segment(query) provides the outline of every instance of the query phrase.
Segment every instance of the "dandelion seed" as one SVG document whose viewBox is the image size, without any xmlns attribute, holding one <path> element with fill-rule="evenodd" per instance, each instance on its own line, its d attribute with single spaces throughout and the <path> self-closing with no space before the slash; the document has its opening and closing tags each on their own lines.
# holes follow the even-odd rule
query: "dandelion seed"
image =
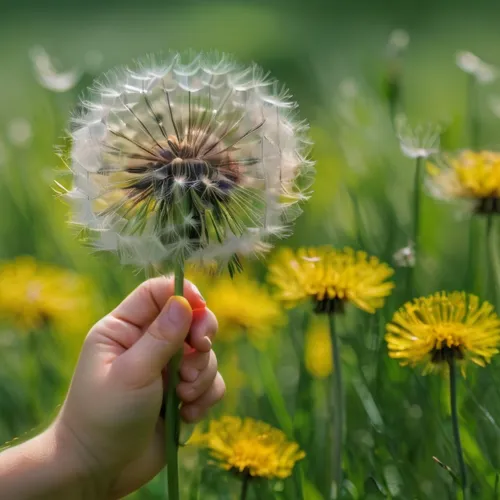
<svg viewBox="0 0 500 500">
<path fill-rule="evenodd" d="M 440 292 L 430 296 L 416 299 L 411 302 L 407 302 L 394 316 L 391 323 L 387 327 L 386 339 L 390 357 L 399 360 L 402 365 L 424 364 L 424 372 L 433 372 L 443 368 L 451 358 L 461 366 L 464 374 L 466 363 L 471 362 L 483 367 L 490 362 L 492 356 L 499 352 L 498 347 L 500 343 L 500 319 L 489 302 L 480 303 L 478 297 L 461 292 Z"/>
<path fill-rule="evenodd" d="M 434 163 L 429 163 L 427 167 L 428 176 L 427 183 L 430 192 L 434 197 L 448 201 L 457 200 L 465 200 L 471 202 L 474 212 L 482 214 L 500 213 L 500 153 L 491 151 L 481 151 L 477 152 L 466 150 L 454 155 L 444 155 Z"/>
<path fill-rule="evenodd" d="M 478 83 L 485 84 L 493 82 L 498 76 L 498 72 L 497 68 L 483 61 L 473 53 L 465 51 L 461 51 L 456 54 L 456 64 L 461 70 L 473 76 Z"/>
<path fill-rule="evenodd" d="M 402 29 L 394 29 L 390 34 L 389 39 L 387 45 L 387 49 L 388 55 L 392 57 L 396 57 L 406 50 L 409 44 L 410 40 L 410 36 L 408 32 Z"/>
<path fill-rule="evenodd" d="M 39 83 L 45 88 L 54 92 L 66 92 L 76 86 L 82 75 L 81 70 L 75 69 L 64 71 L 60 71 L 56 70 L 56 63 L 50 56 L 42 46 L 35 46 L 30 51 L 30 55 L 36 77 Z"/>
<path fill-rule="evenodd" d="M 421 125 L 414 127 L 410 126 L 407 119 L 404 115 L 399 114 L 396 118 L 396 132 L 400 145 L 401 150 L 404 155 L 412 159 L 423 158 L 427 158 L 431 155 L 435 154 L 439 151 L 440 137 L 442 130 L 440 126 L 431 124 Z"/>
<path fill-rule="evenodd" d="M 416 262 L 416 258 L 415 254 L 414 243 L 409 241 L 409 244 L 395 252 L 393 256 L 394 261 L 397 267 L 414 267 Z"/>
<path fill-rule="evenodd" d="M 390 294 L 394 284 L 386 280 L 393 274 L 393 270 L 386 264 L 382 263 L 375 257 L 369 257 L 366 253 L 348 248 L 342 251 L 329 247 L 302 248 L 295 252 L 290 249 L 284 249 L 276 257 L 269 267 L 269 282 L 276 287 L 278 299 L 284 302 L 286 306 L 293 307 L 305 300 L 313 300 L 316 313 L 325 313 L 329 314 L 343 312 L 345 302 L 351 302 L 357 307 L 370 313 L 383 306 L 385 298 Z"/>
<path fill-rule="evenodd" d="M 97 241 L 109 233 L 118 235 L 113 249 L 126 260 L 142 266 L 161 264 L 167 269 L 184 260 L 224 260 L 233 272 L 241 267 L 238 255 L 267 250 L 269 237 L 286 237 L 290 225 L 299 214 L 297 204 L 307 198 L 307 190 L 312 180 L 312 163 L 306 158 L 309 147 L 306 124 L 296 120 L 296 105 L 282 88 L 256 65 L 245 68 L 238 66 L 227 56 L 206 55 L 184 59 L 177 53 L 162 61 L 152 58 L 133 69 L 123 69 L 107 75 L 94 86 L 81 114 L 74 119 L 71 167 L 74 174 L 74 188 L 67 196 L 76 202 L 75 221 L 91 228 Z M 143 241 L 162 251 L 151 254 L 140 251 Z"/>
<path fill-rule="evenodd" d="M 298 461 L 304 458 L 305 454 L 299 447 L 297 443 L 288 441 L 284 433 L 264 422 L 248 418 L 243 419 L 231 416 L 225 416 L 217 420 L 212 420 L 209 425 L 208 432 L 199 436 L 192 444 L 200 445 L 207 448 L 222 469 L 253 478 L 284 479 L 291 476 L 293 468 Z"/>
<path fill-rule="evenodd" d="M 32 128 L 30 122 L 24 118 L 15 118 L 8 124 L 7 133 L 8 138 L 11 144 L 18 147 L 23 147 L 28 145 L 32 138 Z"/>
</svg>

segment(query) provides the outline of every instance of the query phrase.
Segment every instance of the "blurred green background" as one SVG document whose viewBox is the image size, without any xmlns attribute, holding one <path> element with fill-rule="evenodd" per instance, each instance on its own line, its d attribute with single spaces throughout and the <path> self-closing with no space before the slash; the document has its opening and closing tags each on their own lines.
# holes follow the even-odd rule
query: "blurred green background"
<svg viewBox="0 0 500 500">
<path fill-rule="evenodd" d="M 8 261 L 21 254 L 77 271 L 93 282 L 91 317 L 97 319 L 144 278 L 131 268 L 122 268 L 113 256 L 92 254 L 66 225 L 66 208 L 52 190 L 54 178 L 67 184 L 62 163 L 55 153 L 55 146 L 66 147 L 65 128 L 82 91 L 100 72 L 151 52 L 189 49 L 213 49 L 230 52 L 243 62 L 255 61 L 289 86 L 311 128 L 318 171 L 315 192 L 289 243 L 294 246 L 327 243 L 360 247 L 392 263 L 392 254 L 409 242 L 414 164 L 402 155 L 390 121 L 386 84 L 391 64 L 386 43 L 394 29 L 405 29 L 411 38 L 401 63 L 402 108 L 413 122 L 437 122 L 443 124 L 442 146 L 448 150 L 465 147 L 466 75 L 454 65 L 457 50 L 470 50 L 492 64 L 500 63 L 500 3 L 491 1 L 296 1 L 97 1 L 2 1 L 0 5 L 0 259 Z M 348 482 L 344 498 L 456 498 L 449 476 L 432 461 L 433 454 L 454 467 L 448 406 L 440 378 L 423 377 L 388 360 L 382 339 L 384 324 L 405 296 L 396 293 L 383 311 L 372 317 L 351 311 L 342 321 L 349 419 L 345 465 Z M 82 326 L 80 335 L 49 334 L 32 352 L 14 326 L 6 322 L 0 335 L 0 442 L 29 435 L 52 416 L 61 400 L 88 324 Z M 293 436 L 309 454 L 296 473 L 295 483 L 276 484 L 265 494 L 270 498 L 325 498 L 321 464 L 322 450 L 316 429 L 324 423 L 324 381 L 307 379 L 305 407 L 293 409 L 297 387 L 286 384 L 290 374 L 303 369 L 287 342 L 287 328 L 273 339 L 263 366 L 280 366 L 275 379 L 263 368 L 251 375 L 262 382 L 241 390 L 242 408 L 280 428 L 288 422 L 281 405 L 295 416 Z M 464 438 L 467 460 L 473 470 L 474 498 L 498 498 L 494 480 L 500 467 L 500 399 L 497 361 L 487 371 L 472 370 L 461 392 L 461 412 L 467 427 Z M 422 257 L 416 272 L 419 293 L 463 288 L 469 223 L 453 209 L 425 197 L 422 209 Z M 65 92 L 53 92 L 39 84 L 32 60 L 33 47 L 43 47 L 61 70 L 82 72 L 77 84 Z M 481 142 L 484 147 L 498 147 L 498 120 L 490 103 L 500 92 L 497 82 L 480 88 Z M 203 470 L 204 489 L 199 498 L 234 498 L 235 486 L 223 475 Z M 161 485 L 157 480 L 137 495 L 141 498 L 161 498 Z M 38 398 L 25 371 L 39 370 L 42 385 Z M 56 362 L 49 355 L 53 341 L 62 351 Z M 254 267 L 257 278 L 265 276 L 263 263 Z M 40 363 L 33 368 L 35 353 L 42 353 Z M 220 356 L 230 356 L 225 346 Z M 269 395 L 270 385 L 279 389 Z"/>
</svg>

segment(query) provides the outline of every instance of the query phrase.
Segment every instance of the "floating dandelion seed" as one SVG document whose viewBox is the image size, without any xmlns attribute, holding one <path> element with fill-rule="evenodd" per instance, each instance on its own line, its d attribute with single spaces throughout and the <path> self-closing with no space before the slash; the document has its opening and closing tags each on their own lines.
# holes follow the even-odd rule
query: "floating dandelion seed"
<svg viewBox="0 0 500 500">
<path fill-rule="evenodd" d="M 58 71 L 55 66 L 55 62 L 42 46 L 35 46 L 30 51 L 30 55 L 36 77 L 39 83 L 47 89 L 56 92 L 66 92 L 74 87 L 78 82 L 82 75 L 81 70 L 75 69 L 64 71 Z"/>
<path fill-rule="evenodd" d="M 389 38 L 387 44 L 387 52 L 389 56 L 394 57 L 398 56 L 407 49 L 410 42 L 410 37 L 409 33 L 405 30 L 401 29 L 395 29 L 390 33 Z"/>
<path fill-rule="evenodd" d="M 276 257 L 269 267 L 269 282 L 277 287 L 277 297 L 287 305 L 293 307 L 302 301 L 312 298 L 317 313 L 325 313 L 330 314 L 343 311 L 345 302 L 351 302 L 359 308 L 370 313 L 383 306 L 385 298 L 390 294 L 394 284 L 386 280 L 393 274 L 393 270 L 386 264 L 381 262 L 375 257 L 369 257 L 365 252 L 349 249 L 339 250 L 329 247 L 302 248 L 295 252 L 290 249 L 284 249 Z"/>
<path fill-rule="evenodd" d="M 456 63 L 459 68 L 465 72 L 473 76 L 477 81 L 479 83 L 485 84 L 493 82 L 498 76 L 498 72 L 497 68 L 485 62 L 473 53 L 466 51 L 461 51 L 456 54 Z"/>
<path fill-rule="evenodd" d="M 450 200 L 467 200 L 473 203 L 473 209 L 476 213 L 485 214 L 500 213 L 500 153 L 491 151 L 482 151 L 476 152 L 469 150 L 465 150 L 456 155 L 445 155 L 436 162 L 428 164 L 427 169 L 429 175 L 427 183 L 430 193 L 438 199 Z"/>
<path fill-rule="evenodd" d="M 68 194 L 74 205 L 74 222 L 88 228 L 96 241 L 96 248 L 118 252 L 124 262 L 144 266 L 161 264 L 168 269 L 187 259 L 226 261 L 232 273 L 240 267 L 239 254 L 267 251 L 270 236 L 284 237 L 289 233 L 290 223 L 301 213 L 297 203 L 306 199 L 313 169 L 306 155 L 310 145 L 306 135 L 307 125 L 296 120 L 296 103 L 291 100 L 288 91 L 266 75 L 258 66 L 240 67 L 225 55 L 218 57 L 212 54 L 185 59 L 176 53 L 162 63 L 153 58 L 134 69 L 122 69 L 108 75 L 92 89 L 90 99 L 84 102 L 82 113 L 74 118 L 71 166 L 74 176 L 74 187 Z"/>
<path fill-rule="evenodd" d="M 410 241 L 407 246 L 401 248 L 393 254 L 393 258 L 396 266 L 399 267 L 414 267 L 416 262 L 414 243 Z"/>
<path fill-rule="evenodd" d="M 206 447 L 217 461 L 222 469 L 234 472 L 245 477 L 258 477 L 270 479 L 284 479 L 290 476 L 297 461 L 301 460 L 305 455 L 297 443 L 289 441 L 284 433 L 264 422 L 248 418 L 243 419 L 231 416 L 225 416 L 217 420 L 211 420 L 208 432 L 199 436 L 192 444 L 200 445 Z"/>
<path fill-rule="evenodd" d="M 440 292 L 428 297 L 419 298 L 405 304 L 394 316 L 391 323 L 387 327 L 386 339 L 390 357 L 399 360 L 402 365 L 410 365 L 425 364 L 424 372 L 436 371 L 444 367 L 451 358 L 461 365 L 463 374 L 467 362 L 471 361 L 480 366 L 484 366 L 490 362 L 491 357 L 499 352 L 498 347 L 500 343 L 500 319 L 489 302 L 480 303 L 478 297 L 461 292 Z"/>
</svg>

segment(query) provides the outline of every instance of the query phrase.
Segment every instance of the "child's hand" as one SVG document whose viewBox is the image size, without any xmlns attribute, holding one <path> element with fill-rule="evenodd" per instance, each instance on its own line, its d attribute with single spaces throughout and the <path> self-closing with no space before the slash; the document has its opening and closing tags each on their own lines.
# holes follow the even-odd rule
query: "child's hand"
<svg viewBox="0 0 500 500">
<path fill-rule="evenodd" d="M 88 469 L 96 491 L 104 491 L 106 498 L 118 498 L 138 488 L 158 473 L 165 464 L 164 421 L 159 415 L 164 391 L 163 375 L 165 367 L 174 354 L 183 347 L 185 352 L 180 371 L 181 381 L 176 389 L 182 402 L 181 417 L 189 423 L 202 418 L 211 406 L 221 399 L 225 390 L 224 382 L 217 370 L 217 360 L 211 347 L 217 328 L 217 321 L 194 286 L 186 281 L 184 291 L 185 298 L 173 297 L 173 279 L 157 278 L 143 283 L 113 311 L 94 326 L 85 341 L 69 392 L 51 432 L 63 436 L 64 448 L 71 448 Z"/>
</svg>

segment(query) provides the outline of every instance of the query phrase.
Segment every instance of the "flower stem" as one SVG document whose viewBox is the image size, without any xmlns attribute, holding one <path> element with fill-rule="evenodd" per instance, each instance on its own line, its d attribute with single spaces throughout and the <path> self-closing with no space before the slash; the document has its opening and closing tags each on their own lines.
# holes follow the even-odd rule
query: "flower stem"
<svg viewBox="0 0 500 500">
<path fill-rule="evenodd" d="M 176 390 L 179 380 L 178 372 L 183 353 L 182 348 L 171 360 L 168 365 L 167 370 L 166 406 L 165 421 L 166 450 L 167 464 L 167 482 L 168 500 L 179 500 L 179 484 L 178 449 L 180 429 L 179 401 Z M 182 261 L 175 267 L 174 290 L 175 295 L 179 296 L 183 296 L 184 275 L 184 265 Z"/>
<path fill-rule="evenodd" d="M 422 161 L 422 157 L 417 157 L 414 179 L 414 191 L 413 214 L 413 238 L 415 261 L 415 266 L 419 255 L 419 231 L 420 227 L 421 195 L 421 181 Z M 414 294 L 415 285 L 414 282 L 414 266 L 408 268 L 409 280 L 408 278 L 409 298 L 411 298 Z"/>
<path fill-rule="evenodd" d="M 464 500 L 468 500 L 468 491 L 466 470 L 460 436 L 459 425 L 458 421 L 457 400 L 456 375 L 456 367 L 454 358 L 451 356 L 448 362 L 449 367 L 450 389 L 450 398 L 453 434 L 456 447 L 458 461 L 459 465 L 460 479 Z"/>
<path fill-rule="evenodd" d="M 333 368 L 331 388 L 332 392 L 330 403 L 331 403 L 331 415 L 333 419 L 332 445 L 333 461 L 333 479 L 336 485 L 336 489 L 337 493 L 336 498 L 340 498 L 340 492 L 342 481 L 342 462 L 343 434 L 344 400 L 342 377 L 340 351 L 340 343 L 335 326 L 335 314 L 329 314 L 329 321 L 332 349 Z"/>
<path fill-rule="evenodd" d="M 248 492 L 250 480 L 250 474 L 246 473 L 245 473 L 242 480 L 242 486 L 241 491 L 240 500 L 246 500 Z"/>
</svg>

